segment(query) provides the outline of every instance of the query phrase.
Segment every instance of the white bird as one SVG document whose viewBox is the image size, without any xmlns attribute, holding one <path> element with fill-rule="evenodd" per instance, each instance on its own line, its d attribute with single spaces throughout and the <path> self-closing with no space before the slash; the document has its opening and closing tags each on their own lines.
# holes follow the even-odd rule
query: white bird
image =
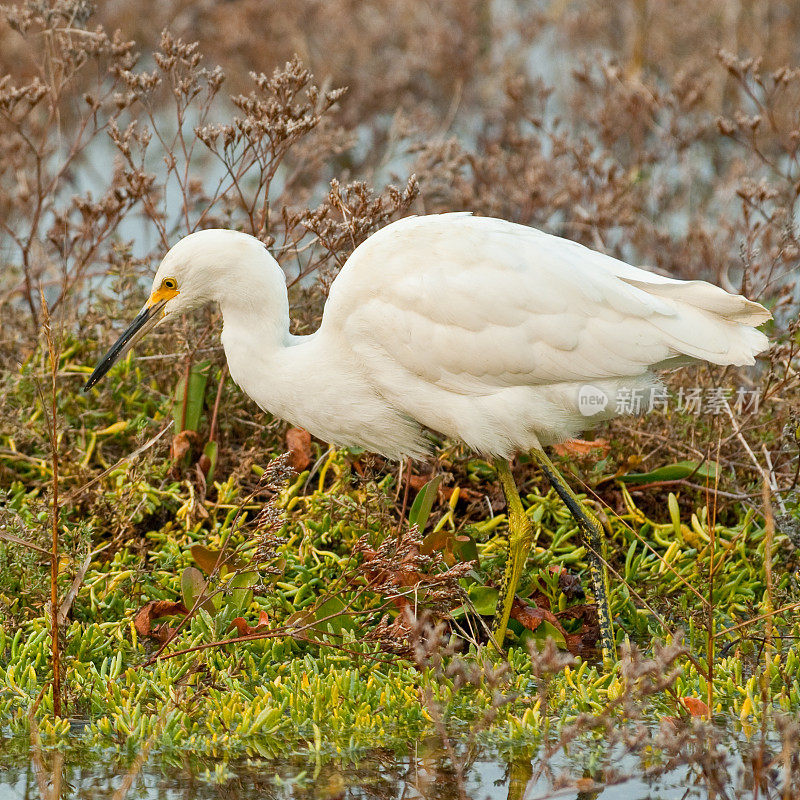
<svg viewBox="0 0 800 800">
<path fill-rule="evenodd" d="M 291 335 L 285 273 L 259 240 L 243 233 L 218 229 L 193 232 L 170 249 L 157 269 L 148 303 L 93 372 L 86 385 L 88 391 L 135 342 L 164 317 L 217 301 L 223 316 L 222 340 L 232 378 L 262 409 L 302 427 L 326 443 L 364 448 L 392 459 L 425 457 L 430 451 L 427 429 L 450 437 L 495 460 L 509 507 L 509 555 L 495 619 L 495 641 L 502 646 L 516 586 L 531 544 L 531 531 L 507 462 L 517 451 L 531 452 L 578 521 L 588 552 L 605 658 L 615 654 L 602 552 L 603 527 L 577 498 L 544 453 L 543 446 L 573 437 L 599 420 L 615 416 L 619 392 L 648 392 L 659 385 L 654 370 L 694 361 L 747 366 L 769 343 L 756 326 L 771 318 L 765 307 L 702 281 L 682 281 L 659 276 L 567 240 L 502 220 L 457 213 L 404 218 L 377 232 L 356 248 L 332 284 L 319 329 L 309 336 Z M 588 385 L 591 397 L 609 400 L 597 413 L 584 405 Z"/>
</svg>

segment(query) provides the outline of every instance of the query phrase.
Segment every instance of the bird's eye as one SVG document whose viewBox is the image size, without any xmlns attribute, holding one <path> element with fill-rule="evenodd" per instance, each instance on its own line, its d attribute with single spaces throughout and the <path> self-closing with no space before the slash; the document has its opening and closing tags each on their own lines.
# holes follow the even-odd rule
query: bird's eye
<svg viewBox="0 0 800 800">
<path fill-rule="evenodd" d="M 173 278 L 165 278 L 162 283 L 162 287 L 171 290 L 175 290 L 177 287 L 177 281 Z"/>
</svg>

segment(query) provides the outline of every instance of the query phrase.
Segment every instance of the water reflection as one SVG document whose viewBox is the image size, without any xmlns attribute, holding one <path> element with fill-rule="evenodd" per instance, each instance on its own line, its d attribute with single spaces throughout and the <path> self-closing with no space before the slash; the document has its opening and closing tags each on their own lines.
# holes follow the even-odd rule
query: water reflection
<svg viewBox="0 0 800 800">
<path fill-rule="evenodd" d="M 191 753 L 152 754 L 144 764 L 138 766 L 134 753 L 126 760 L 95 755 L 83 749 L 35 755 L 20 740 L 0 740 L 0 800 L 32 800 L 42 798 L 65 800 L 178 800 L 247 800 L 251 798 L 283 800 L 335 800 L 346 798 L 361 800 L 461 800 L 467 798 L 498 800 L 539 800 L 547 797 L 568 800 L 671 800 L 709 797 L 702 780 L 687 767 L 678 768 L 654 780 L 643 780 L 639 759 L 621 756 L 615 770 L 614 785 L 606 785 L 603 774 L 581 766 L 581 753 L 573 752 L 570 761 L 562 754 L 542 769 L 542 764 L 528 754 L 519 754 L 508 760 L 488 757 L 482 752 L 460 752 L 449 755 L 431 743 L 414 744 L 404 756 L 388 750 L 376 750 L 355 759 L 303 753 L 279 760 L 257 760 L 229 763 L 196 759 Z"/>
</svg>

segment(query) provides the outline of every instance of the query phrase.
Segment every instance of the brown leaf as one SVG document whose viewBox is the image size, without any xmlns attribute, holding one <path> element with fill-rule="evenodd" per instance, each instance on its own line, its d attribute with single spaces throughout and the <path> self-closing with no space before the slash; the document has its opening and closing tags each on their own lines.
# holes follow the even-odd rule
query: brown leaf
<svg viewBox="0 0 800 800">
<path fill-rule="evenodd" d="M 710 711 L 708 705 L 700 699 L 695 697 L 685 697 L 680 700 L 689 713 L 693 716 L 710 718 Z"/>
<path fill-rule="evenodd" d="M 460 491 L 459 500 L 462 500 L 468 503 L 472 503 L 478 501 L 483 501 L 484 493 L 482 492 L 468 487 L 462 486 Z"/>
<path fill-rule="evenodd" d="M 312 461 L 313 457 L 311 446 L 311 437 L 309 433 L 303 429 L 299 428 L 290 428 L 286 434 L 286 446 L 289 452 L 289 465 L 298 473 L 306 469 Z"/>
<path fill-rule="evenodd" d="M 561 565 L 551 565 L 547 568 L 551 574 L 558 575 L 559 590 L 569 599 L 573 599 L 584 594 L 580 578 Z"/>
<path fill-rule="evenodd" d="M 352 460 L 351 463 L 352 467 L 361 478 L 365 478 L 365 469 L 361 461 L 360 457 Z"/>
<path fill-rule="evenodd" d="M 423 555 L 428 555 L 437 550 L 442 550 L 446 545 L 452 534 L 448 531 L 443 529 L 438 531 L 433 531 L 425 536 L 419 551 Z"/>
<path fill-rule="evenodd" d="M 239 636 L 247 636 L 263 630 L 268 626 L 269 619 L 267 613 L 262 610 L 259 614 L 259 620 L 256 626 L 251 627 L 243 617 L 238 617 L 233 620 L 232 621 L 229 627 L 235 627 Z"/>
<path fill-rule="evenodd" d="M 200 436 L 196 431 L 184 430 L 173 436 L 171 447 L 171 458 L 174 462 L 178 462 L 191 453 L 192 449 L 200 444 Z"/>
<path fill-rule="evenodd" d="M 511 613 L 511 617 L 519 622 L 529 630 L 534 631 L 538 628 L 542 621 L 547 621 L 554 625 L 560 632 L 565 633 L 563 628 L 553 613 L 546 609 L 528 605 L 515 597 L 512 607 Z"/>
<path fill-rule="evenodd" d="M 162 643 L 168 641 L 176 630 L 165 622 L 153 628 L 153 621 L 158 618 L 188 613 L 188 610 L 182 602 L 178 602 L 163 600 L 155 600 L 148 603 L 137 611 L 134 620 L 134 626 L 138 635 L 143 638 L 153 638 Z"/>
<path fill-rule="evenodd" d="M 573 634 L 568 633 L 559 620 L 550 610 L 526 604 L 515 597 L 511 611 L 511 618 L 516 620 L 529 630 L 534 631 L 538 628 L 542 621 L 546 621 L 558 630 L 564 638 L 568 650 L 574 655 L 580 654 L 584 649 L 581 633 Z"/>
<path fill-rule="evenodd" d="M 574 619 L 581 622 L 581 627 L 579 633 L 572 636 L 578 636 L 581 652 L 595 648 L 600 638 L 599 622 L 596 604 L 585 603 L 572 605 L 557 613 L 558 619 Z"/>
<path fill-rule="evenodd" d="M 564 442 L 553 445 L 553 449 L 559 456 L 578 455 L 590 455 L 594 449 L 601 449 L 604 455 L 608 453 L 610 446 L 606 440 L 601 438 L 595 440 L 569 439 Z"/>
<path fill-rule="evenodd" d="M 199 544 L 195 544 L 190 547 L 190 552 L 194 561 L 206 574 L 211 575 L 219 562 L 221 574 L 240 569 L 246 566 L 245 562 L 231 554 L 225 554 L 221 555 L 220 551 L 209 548 Z"/>
</svg>

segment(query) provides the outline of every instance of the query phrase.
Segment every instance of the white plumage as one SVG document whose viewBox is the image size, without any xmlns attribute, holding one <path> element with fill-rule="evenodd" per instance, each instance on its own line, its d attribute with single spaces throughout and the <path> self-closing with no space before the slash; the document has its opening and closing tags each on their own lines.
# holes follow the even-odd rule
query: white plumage
<svg viewBox="0 0 800 800">
<path fill-rule="evenodd" d="M 327 443 L 365 448 L 396 459 L 427 454 L 426 428 L 466 443 L 494 460 L 509 504 L 509 557 L 500 591 L 493 637 L 502 646 L 517 584 L 533 538 L 506 459 L 518 451 L 530 451 L 575 517 L 581 529 L 597 604 L 604 658 L 613 661 L 615 649 L 607 579 L 602 556 L 603 526 L 581 503 L 541 449 L 543 445 L 563 440 L 616 413 L 618 393 L 648 392 L 658 384 L 653 370 L 699 360 L 725 365 L 750 365 L 769 342 L 755 327 L 771 317 L 763 306 L 701 281 L 679 281 L 655 275 L 569 241 L 505 221 L 461 213 L 407 218 L 385 227 L 358 247 L 333 283 L 319 330 L 308 336 L 291 336 L 285 274 L 257 238 L 229 230 L 206 230 L 186 236 L 169 251 L 158 268 L 149 302 L 96 368 L 85 388 L 93 386 L 134 342 L 162 318 L 216 300 L 224 317 L 222 340 L 232 377 L 261 408 L 304 428 Z M 586 384 L 609 400 L 604 411 L 587 418 L 578 399 Z"/>
<path fill-rule="evenodd" d="M 281 269 L 259 241 L 239 232 L 216 230 L 199 231 L 181 240 L 163 259 L 153 283 L 154 293 L 166 277 L 177 279 L 179 293 L 163 307 L 167 314 L 215 300 L 220 303 L 224 320 L 222 339 L 233 379 L 265 410 L 305 428 L 318 438 L 338 445 L 359 446 L 392 458 L 425 454 L 424 427 L 462 441 L 482 454 L 504 456 L 568 438 L 617 412 L 614 400 L 620 391 L 647 392 L 657 381 L 652 370 L 697 360 L 736 365 L 752 364 L 768 341 L 755 327 L 771 316 L 762 306 L 702 281 L 679 281 L 650 273 L 567 240 L 501 220 L 459 213 L 405 218 L 377 232 L 355 250 L 332 285 L 319 331 L 307 337 L 290 336 L 285 280 Z M 588 383 L 611 398 L 604 412 L 587 419 L 578 406 L 578 391 Z"/>
</svg>

